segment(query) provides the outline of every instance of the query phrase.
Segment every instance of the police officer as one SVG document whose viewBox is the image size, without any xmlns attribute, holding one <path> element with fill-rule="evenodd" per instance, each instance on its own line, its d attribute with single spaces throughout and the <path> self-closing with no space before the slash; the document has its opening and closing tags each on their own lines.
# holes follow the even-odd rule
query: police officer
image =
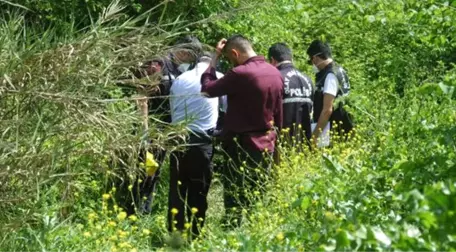
<svg viewBox="0 0 456 252">
<path fill-rule="evenodd" d="M 271 64 L 278 68 L 284 80 L 283 103 L 283 128 L 289 131 L 289 137 L 295 137 L 297 142 L 308 142 L 311 137 L 311 130 L 312 96 L 313 91 L 312 82 L 310 78 L 296 69 L 292 62 L 292 53 L 289 47 L 284 43 L 276 43 L 269 48 L 268 57 Z"/>
<path fill-rule="evenodd" d="M 312 139 L 314 144 L 317 144 L 318 139 L 329 121 L 331 130 L 341 136 L 346 135 L 352 128 L 351 116 L 344 110 L 341 103 L 339 103 L 334 110 L 335 99 L 339 97 L 348 96 L 350 89 L 350 84 L 348 76 L 345 70 L 334 62 L 332 58 L 332 54 L 329 45 L 319 40 L 314 40 L 307 49 L 307 53 L 309 57 L 308 63 L 312 64 L 314 72 L 316 73 L 316 83 L 314 97 L 314 104 L 313 119 L 316 124 L 315 129 L 312 134 Z"/>
</svg>

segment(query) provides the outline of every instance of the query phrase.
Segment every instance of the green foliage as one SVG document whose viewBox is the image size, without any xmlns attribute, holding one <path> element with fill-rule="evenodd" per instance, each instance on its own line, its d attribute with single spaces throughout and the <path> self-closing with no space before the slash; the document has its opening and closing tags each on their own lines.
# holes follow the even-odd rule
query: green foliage
<svg viewBox="0 0 456 252">
<path fill-rule="evenodd" d="M 92 20 L 97 20 L 104 9 L 108 7 L 113 2 L 117 2 L 122 5 L 128 6 L 128 10 L 132 13 L 141 10 L 141 5 L 134 0 L 122 0 L 118 1 L 104 0 L 72 0 L 52 1 L 30 0 L 17 0 L 13 6 L 3 3 L 5 9 L 15 9 L 18 5 L 27 10 L 25 14 L 26 19 L 31 22 L 39 22 L 46 26 L 70 27 L 75 26 L 81 28 L 91 23 Z"/>
<path fill-rule="evenodd" d="M 2 177 L 0 188 L 2 194 L 0 202 L 2 224 L 0 250 L 32 250 L 51 246 L 43 243 L 56 227 L 67 219 L 79 219 L 89 209 L 95 208 L 99 195 L 118 179 L 128 183 L 145 172 L 138 167 L 138 153 L 142 144 L 142 134 L 132 134 L 139 131 L 140 119 L 133 100 L 123 99 L 120 90 L 115 84 L 117 79 L 131 75 L 129 68 L 154 55 L 159 55 L 168 38 L 178 32 L 163 34 L 158 26 L 149 26 L 140 18 L 125 21 L 121 18 L 118 5 L 111 5 L 92 26 L 90 32 L 61 39 L 52 28 L 41 34 L 42 41 L 36 41 L 34 37 L 24 36 L 29 30 L 21 16 L 14 16 L 0 22 L 1 45 L 0 76 L 1 131 L 0 144 L 0 173 Z M 178 137 L 183 136 L 178 128 L 172 128 L 152 120 L 148 133 L 152 140 L 151 147 L 170 149 L 178 147 Z M 36 238 L 32 230 L 44 230 Z M 28 242 L 22 242 L 16 237 L 27 237 Z M 157 85 L 151 79 L 149 85 Z"/>
<path fill-rule="evenodd" d="M 64 13 L 71 1 L 39 3 L 32 6 L 30 1 L 17 2 L 40 13 L 51 13 L 47 20 L 70 20 L 65 29 L 55 27 L 42 30 L 25 24 L 24 17 L 6 12 L 0 24 L 0 126 L 1 131 L 0 146 L 0 210 L 0 250 L 162 250 L 179 245 L 186 250 L 248 251 L 357 250 L 455 250 L 456 168 L 456 87 L 455 48 L 456 6 L 452 2 L 411 0 L 401 1 L 302 1 L 298 0 L 256 1 L 176 1 L 142 3 L 141 12 L 155 6 L 157 12 L 127 21 L 114 5 L 86 28 L 77 32 L 76 24 L 84 21 L 81 7 L 68 17 Z M 266 194 L 246 215 L 245 221 L 240 228 L 228 232 L 219 227 L 223 209 L 221 185 L 216 177 L 209 198 L 210 207 L 203 238 L 188 244 L 167 235 L 165 224 L 166 208 L 166 169 L 159 188 L 156 212 L 151 216 L 138 216 L 139 220 L 123 219 L 115 193 L 112 182 L 119 178 L 127 185 L 142 171 L 136 167 L 141 136 L 132 133 L 139 122 L 132 101 L 121 98 L 121 92 L 113 83 L 121 76 L 128 75 L 128 68 L 162 51 L 185 25 L 211 16 L 210 22 L 197 22 L 186 28 L 211 46 L 221 38 L 238 32 L 251 38 L 257 51 L 264 55 L 271 44 L 283 40 L 293 48 L 295 64 L 304 72 L 310 72 L 305 51 L 312 39 L 321 38 L 331 43 L 335 59 L 348 70 L 353 86 L 349 109 L 355 116 L 357 128 L 351 143 L 335 143 L 333 148 L 310 152 L 298 152 L 296 147 L 283 143 L 280 147 L 283 159 Z M 185 131 L 152 122 L 149 132 L 155 147 L 174 149 Z M 109 3 L 101 1 L 89 1 L 85 7 L 95 14 Z"/>
</svg>

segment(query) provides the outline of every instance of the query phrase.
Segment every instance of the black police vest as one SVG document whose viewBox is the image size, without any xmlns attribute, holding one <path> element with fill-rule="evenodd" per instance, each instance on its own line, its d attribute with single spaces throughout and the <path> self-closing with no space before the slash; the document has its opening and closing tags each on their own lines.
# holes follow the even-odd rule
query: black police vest
<svg viewBox="0 0 456 252">
<path fill-rule="evenodd" d="M 345 70 L 340 66 L 333 64 L 335 63 L 331 63 L 316 74 L 316 83 L 314 95 L 314 109 L 313 114 L 314 122 L 318 122 L 318 120 L 323 109 L 323 99 L 324 95 L 323 91 L 326 78 L 329 73 L 333 73 L 338 80 L 339 85 L 338 90 L 336 97 L 345 96 L 349 94 L 350 88 L 350 84 L 348 76 Z"/>
<path fill-rule="evenodd" d="M 281 73 L 284 80 L 283 105 L 283 128 L 289 128 L 290 137 L 295 136 L 298 142 L 302 142 L 304 137 L 310 140 L 311 134 L 311 119 L 312 105 L 313 87 L 311 79 L 306 75 L 300 72 L 294 67 L 292 63 L 285 63 L 278 66 L 278 68 Z M 304 131 L 304 135 L 298 130 L 299 126 L 300 125 Z"/>
</svg>

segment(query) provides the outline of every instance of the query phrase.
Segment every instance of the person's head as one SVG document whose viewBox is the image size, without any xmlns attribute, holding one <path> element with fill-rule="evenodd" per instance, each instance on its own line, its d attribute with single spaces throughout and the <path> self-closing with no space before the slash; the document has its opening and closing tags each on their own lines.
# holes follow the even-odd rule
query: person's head
<svg viewBox="0 0 456 252">
<path fill-rule="evenodd" d="M 328 44 L 323 42 L 319 40 L 314 40 L 310 45 L 307 50 L 307 53 L 309 57 L 308 64 L 312 64 L 316 67 L 321 70 L 322 69 L 328 64 L 332 56 L 331 50 Z"/>
<path fill-rule="evenodd" d="M 233 65 L 237 66 L 242 64 L 250 58 L 256 55 L 250 42 L 250 41 L 241 35 L 235 35 L 228 38 L 223 49 L 223 54 Z"/>
<path fill-rule="evenodd" d="M 178 65 L 183 67 L 181 68 L 187 68 L 199 58 L 202 52 L 202 46 L 198 38 L 188 35 L 183 37 L 176 41 L 174 45 L 172 50 L 173 62 Z"/>
<path fill-rule="evenodd" d="M 210 63 L 212 59 L 212 54 L 209 52 L 205 51 L 199 56 L 201 57 L 199 57 L 197 62 L 200 63 Z"/>
<path fill-rule="evenodd" d="M 271 46 L 268 51 L 268 57 L 269 61 L 272 65 L 276 66 L 280 63 L 286 61 L 291 61 L 292 59 L 292 53 L 290 48 L 284 43 L 276 43 Z"/>
</svg>

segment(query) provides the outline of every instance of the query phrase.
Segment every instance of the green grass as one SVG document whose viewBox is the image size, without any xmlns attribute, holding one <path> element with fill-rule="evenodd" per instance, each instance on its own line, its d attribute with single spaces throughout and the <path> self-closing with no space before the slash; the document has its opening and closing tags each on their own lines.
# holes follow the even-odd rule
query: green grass
<svg viewBox="0 0 456 252">
<path fill-rule="evenodd" d="M 373 2 L 296 1 L 278 0 L 251 11 L 235 13 L 228 19 L 190 28 L 208 42 L 237 31 L 252 38 L 259 53 L 264 52 L 272 42 L 287 41 L 294 48 L 296 65 L 306 72 L 305 44 L 316 37 L 330 39 L 336 58 L 349 72 L 353 87 L 349 109 L 355 116 L 357 127 L 356 139 L 348 144 L 336 144 L 333 148 L 313 153 L 299 153 L 292 146 L 282 145 L 283 161 L 262 200 L 247 212 L 242 227 L 229 231 L 223 230 L 219 224 L 224 212 L 221 183 L 215 178 L 210 191 L 208 217 L 202 238 L 190 244 L 182 244 L 180 249 L 194 251 L 218 250 L 222 251 L 383 250 L 455 250 L 456 168 L 456 91 L 456 74 L 453 57 L 455 8 L 450 5 L 412 0 L 401 2 L 385 0 Z M 140 173 L 137 158 L 142 136 L 134 133 L 141 121 L 135 109 L 134 101 L 125 97 L 115 83 L 121 77 L 129 76 L 129 68 L 169 49 L 168 43 L 182 33 L 179 22 L 158 27 L 144 16 L 127 20 L 118 5 L 113 5 L 90 27 L 81 31 L 46 29 L 26 25 L 20 13 L 4 13 L 0 22 L 0 216 L 0 251 L 64 250 L 89 251 L 171 250 L 179 244 L 179 238 L 170 239 L 166 229 L 168 173 L 166 164 L 157 192 L 155 212 L 149 216 L 137 216 L 138 220 L 124 219 L 112 198 L 103 201 L 103 194 L 112 193 L 113 181 L 123 180 L 127 187 Z M 153 146 L 171 151 L 183 146 L 184 127 L 169 127 L 152 119 L 149 134 Z M 326 28 L 314 29 L 322 23 Z"/>
</svg>

